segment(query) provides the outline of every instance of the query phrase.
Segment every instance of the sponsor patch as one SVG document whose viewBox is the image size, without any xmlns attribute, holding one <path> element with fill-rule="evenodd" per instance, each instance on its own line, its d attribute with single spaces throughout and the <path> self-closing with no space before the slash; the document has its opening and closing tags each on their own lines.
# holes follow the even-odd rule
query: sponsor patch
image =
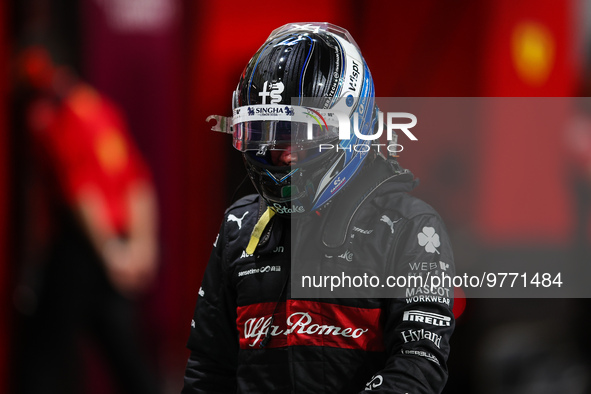
<svg viewBox="0 0 591 394">
<path fill-rule="evenodd" d="M 236 323 L 239 334 L 240 349 L 258 349 L 262 340 L 267 336 L 271 337 L 265 347 L 272 348 L 291 346 L 323 346 L 371 351 L 383 351 L 382 329 L 380 323 L 381 310 L 379 308 L 371 309 L 359 308 L 306 300 L 290 300 L 280 304 L 273 316 L 276 302 L 262 303 L 239 307 Z"/>
</svg>

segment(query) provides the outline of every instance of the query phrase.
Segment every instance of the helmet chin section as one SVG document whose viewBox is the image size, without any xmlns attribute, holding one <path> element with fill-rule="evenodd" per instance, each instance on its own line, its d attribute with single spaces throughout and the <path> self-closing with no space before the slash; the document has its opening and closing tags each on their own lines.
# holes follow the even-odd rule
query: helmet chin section
<svg viewBox="0 0 591 394">
<path fill-rule="evenodd" d="M 316 209 L 315 200 L 325 186 L 321 182 L 327 171 L 335 161 L 335 152 L 326 152 L 316 157 L 291 166 L 276 166 L 268 163 L 253 152 L 245 152 L 243 156 L 247 172 L 259 194 L 263 197 L 269 206 L 275 210 L 277 214 L 285 216 L 301 215 L 309 213 Z"/>
</svg>

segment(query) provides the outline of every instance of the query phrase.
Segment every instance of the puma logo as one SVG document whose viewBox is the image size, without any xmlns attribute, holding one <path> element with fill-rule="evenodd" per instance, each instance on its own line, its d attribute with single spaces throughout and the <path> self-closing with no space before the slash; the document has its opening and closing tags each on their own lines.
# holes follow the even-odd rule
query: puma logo
<svg viewBox="0 0 591 394">
<path fill-rule="evenodd" d="M 393 222 L 392 221 L 390 218 L 385 215 L 383 215 L 380 221 L 382 221 L 389 225 L 391 230 L 392 234 L 394 233 L 394 224 L 400 221 L 402 219 L 399 219 Z"/>
<path fill-rule="evenodd" d="M 249 212 L 247 211 L 241 216 L 243 217 L 239 218 L 232 214 L 229 214 L 228 217 L 227 222 L 233 221 L 237 223 L 240 231 L 242 225 L 242 221 L 244 218 Z"/>
</svg>

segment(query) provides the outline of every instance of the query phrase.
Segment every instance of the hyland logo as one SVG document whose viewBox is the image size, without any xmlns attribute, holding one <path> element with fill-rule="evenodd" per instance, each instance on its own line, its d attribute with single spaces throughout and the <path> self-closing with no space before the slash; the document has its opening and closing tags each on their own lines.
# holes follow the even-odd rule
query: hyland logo
<svg viewBox="0 0 591 394">
<path fill-rule="evenodd" d="M 400 333 L 405 343 L 418 341 L 426 339 L 434 343 L 437 348 L 440 348 L 441 339 L 441 335 L 436 335 L 438 334 L 422 329 L 418 330 L 407 330 Z"/>
<path fill-rule="evenodd" d="M 450 326 L 451 322 L 451 317 L 433 313 L 416 310 L 409 310 L 404 312 L 403 317 L 403 321 L 409 321 L 428 324 L 441 327 Z"/>
</svg>

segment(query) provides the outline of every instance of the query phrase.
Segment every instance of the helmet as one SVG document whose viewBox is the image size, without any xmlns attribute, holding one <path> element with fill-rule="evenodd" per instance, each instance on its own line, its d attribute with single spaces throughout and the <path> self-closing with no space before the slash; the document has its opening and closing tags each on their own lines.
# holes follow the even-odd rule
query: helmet
<svg viewBox="0 0 591 394">
<path fill-rule="evenodd" d="M 258 192 L 279 215 L 297 215 L 321 210 L 358 174 L 370 151 L 369 139 L 359 138 L 357 134 L 368 134 L 374 130 L 378 113 L 374 100 L 374 87 L 372 77 L 355 41 L 345 29 L 328 23 L 291 23 L 274 30 L 247 65 L 234 92 L 232 128 L 234 147 L 242 152 L 247 171 Z M 272 160 L 272 152 L 291 149 L 291 154 L 297 153 L 298 161 L 287 166 L 281 166 Z M 343 125 L 347 126 L 347 136 L 339 135 Z"/>
</svg>

